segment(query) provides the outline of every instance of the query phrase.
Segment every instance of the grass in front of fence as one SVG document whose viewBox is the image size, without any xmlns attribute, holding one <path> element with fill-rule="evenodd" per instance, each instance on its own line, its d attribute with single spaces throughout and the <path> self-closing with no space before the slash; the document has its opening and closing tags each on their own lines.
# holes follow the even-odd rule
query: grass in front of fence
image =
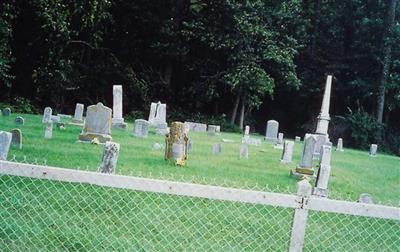
<svg viewBox="0 0 400 252">
<path fill-rule="evenodd" d="M 272 145 L 265 142 L 260 146 L 249 146 L 249 160 L 239 160 L 239 149 L 241 138 L 240 134 L 224 133 L 212 138 L 203 133 L 190 132 L 190 136 L 193 140 L 193 150 L 185 167 L 174 166 L 165 162 L 163 150 L 153 150 L 152 145 L 157 142 L 164 145 L 164 138 L 151 132 L 147 139 L 136 138 L 131 135 L 133 126 L 130 122 L 127 131 L 113 130 L 113 141 L 120 143 L 121 149 L 116 173 L 158 177 L 162 174 L 178 178 L 182 176 L 184 181 L 191 181 L 193 176 L 195 182 L 201 182 L 202 177 L 209 183 L 223 185 L 234 185 L 242 187 L 251 187 L 257 185 L 261 188 L 267 186 L 272 189 L 295 192 L 296 180 L 289 176 L 289 170 L 294 168 L 299 162 L 302 143 L 296 143 L 293 163 L 289 164 L 280 163 L 281 150 L 274 149 Z M 345 196 L 355 200 L 360 193 L 369 192 L 376 201 L 390 201 L 399 202 L 399 195 L 394 193 L 400 191 L 400 158 L 379 153 L 376 158 L 370 158 L 366 151 L 348 149 L 343 152 L 333 152 L 332 161 L 332 175 L 330 179 L 329 186 L 331 193 Z M 52 139 L 44 139 L 44 126 L 41 122 L 42 117 L 38 115 L 24 115 L 25 125 L 20 127 L 23 133 L 23 150 L 12 148 L 9 154 L 9 158 L 16 154 L 18 162 L 23 160 L 23 156 L 27 156 L 28 162 L 33 162 L 36 157 L 40 163 L 47 159 L 47 165 L 61 167 L 87 169 L 96 171 L 101 159 L 102 146 L 76 142 L 81 128 L 67 124 L 65 130 L 61 130 L 54 127 Z M 14 114 L 9 117 L 0 117 L 0 130 L 8 131 L 15 128 L 14 119 L 18 115 Z M 212 147 L 214 143 L 222 143 L 222 153 L 216 156 L 212 155 Z M 222 139 L 234 140 L 234 143 L 223 143 Z M 263 138 L 259 135 L 251 135 L 256 138 Z"/>
</svg>

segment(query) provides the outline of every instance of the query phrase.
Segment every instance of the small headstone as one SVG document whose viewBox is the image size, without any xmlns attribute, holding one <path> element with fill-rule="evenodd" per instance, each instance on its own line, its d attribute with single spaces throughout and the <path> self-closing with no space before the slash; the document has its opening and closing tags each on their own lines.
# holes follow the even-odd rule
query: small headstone
<svg viewBox="0 0 400 252">
<path fill-rule="evenodd" d="M 2 110 L 2 115 L 5 116 L 10 116 L 11 114 L 11 109 L 9 108 L 4 108 L 6 109 Z"/>
<path fill-rule="evenodd" d="M 336 149 L 336 151 L 343 151 L 343 140 L 344 139 L 340 138 L 339 137 Z"/>
<path fill-rule="evenodd" d="M 114 174 L 115 172 L 116 167 L 118 159 L 120 147 L 120 144 L 113 142 L 107 141 L 104 146 L 101 164 L 99 170 L 102 173 L 109 173 Z"/>
<path fill-rule="evenodd" d="M 292 161 L 293 152 L 294 142 L 292 141 L 284 141 L 284 145 L 281 158 L 281 162 L 284 163 L 291 163 Z"/>
<path fill-rule="evenodd" d="M 136 121 L 135 119 L 134 130 L 133 135 L 136 137 L 140 137 L 144 138 L 148 137 L 149 122 L 143 119 L 137 119 Z"/>
<path fill-rule="evenodd" d="M 360 194 L 358 201 L 359 203 L 374 204 L 373 199 L 371 195 L 367 193 L 364 193 Z"/>
<path fill-rule="evenodd" d="M 284 137 L 283 133 L 279 133 L 278 136 L 277 142 L 276 143 L 274 147 L 274 148 L 279 149 L 283 149 L 283 135 Z"/>
<path fill-rule="evenodd" d="M 277 140 L 278 133 L 279 127 L 279 123 L 277 121 L 273 120 L 269 120 L 267 123 L 266 130 L 265 140 L 273 142 L 276 142 Z"/>
<path fill-rule="evenodd" d="M 208 129 L 207 130 L 208 136 L 212 137 L 215 136 L 217 131 L 216 132 L 217 126 L 215 125 L 208 125 Z"/>
<path fill-rule="evenodd" d="M 56 123 L 56 124 L 61 122 L 61 117 L 58 115 L 54 116 L 56 115 L 52 115 L 51 117 L 51 121 L 54 123 Z"/>
<path fill-rule="evenodd" d="M 249 156 L 248 150 L 248 146 L 244 144 L 243 143 L 240 147 L 240 159 L 248 159 L 248 154 Z"/>
<path fill-rule="evenodd" d="M 163 145 L 159 143 L 154 143 L 152 147 L 152 149 L 156 150 L 160 150 L 163 149 Z"/>
<path fill-rule="evenodd" d="M 320 158 L 320 151 L 322 146 L 330 142 L 329 139 L 328 135 L 314 134 L 312 135 L 316 138 L 316 143 L 313 156 L 314 159 L 319 160 Z"/>
<path fill-rule="evenodd" d="M 122 85 L 114 85 L 113 88 L 113 109 L 112 126 L 116 128 L 125 129 L 126 129 L 127 125 L 124 121 L 123 114 L 123 105 L 122 101 L 123 97 L 123 92 Z"/>
<path fill-rule="evenodd" d="M 78 124 L 82 124 L 84 122 L 83 119 L 84 105 L 79 103 L 77 103 L 76 106 L 73 119 L 72 118 L 72 123 Z"/>
<path fill-rule="evenodd" d="M 8 132 L 2 131 L 0 131 L 0 160 L 7 160 L 7 158 L 10 146 L 12 139 L 12 134 Z"/>
<path fill-rule="evenodd" d="M 50 107 L 46 107 L 44 110 L 42 121 L 42 123 L 47 124 L 47 123 L 51 123 L 53 121 L 51 120 L 52 114 L 52 109 Z"/>
<path fill-rule="evenodd" d="M 308 135 L 305 139 L 300 163 L 297 167 L 295 171 L 295 175 L 297 174 L 308 175 L 312 175 L 314 174 L 313 163 L 313 155 L 316 143 L 316 138 L 312 135 Z"/>
<path fill-rule="evenodd" d="M 53 128 L 53 123 L 49 122 L 51 123 L 46 123 L 45 126 L 44 138 L 46 139 L 50 139 L 52 138 Z"/>
<path fill-rule="evenodd" d="M 202 123 L 190 122 L 185 122 L 186 127 L 190 128 L 189 129 L 189 131 L 198 132 L 206 132 L 207 130 L 207 125 Z"/>
<path fill-rule="evenodd" d="M 89 106 L 87 109 L 87 115 L 84 128 L 82 132 L 79 136 L 79 140 L 89 142 L 96 138 L 102 143 L 112 140 L 111 133 L 112 110 L 101 103 L 97 103 L 99 104 Z"/>
<path fill-rule="evenodd" d="M 213 155 L 217 155 L 221 153 L 222 149 L 222 148 L 221 144 L 217 143 L 215 144 L 213 144 L 212 151 Z"/>
<path fill-rule="evenodd" d="M 331 167 L 330 163 L 331 161 L 331 152 L 332 146 L 330 145 L 323 145 L 321 149 L 321 156 L 319 164 L 318 174 L 317 175 L 315 187 L 313 191 L 313 194 L 317 196 L 323 197 L 327 197 L 328 195 L 328 182 L 330 177 Z"/>
<path fill-rule="evenodd" d="M 250 131 L 250 126 L 246 125 L 248 126 L 245 126 L 245 130 L 244 135 L 249 135 Z"/>
<path fill-rule="evenodd" d="M 20 129 L 12 129 L 10 133 L 12 134 L 12 138 L 11 143 L 12 145 L 19 149 L 22 149 L 22 133 Z"/>
<path fill-rule="evenodd" d="M 295 142 L 300 142 L 301 141 L 301 137 L 297 136 L 295 138 Z"/>
<path fill-rule="evenodd" d="M 371 144 L 369 154 L 370 157 L 376 157 L 377 155 L 377 148 L 378 148 L 377 144 Z"/>
<path fill-rule="evenodd" d="M 24 125 L 24 118 L 20 116 L 16 117 L 14 122 L 15 122 L 16 125 Z"/>
<path fill-rule="evenodd" d="M 158 124 L 157 122 L 156 128 L 157 126 L 156 130 L 156 134 L 165 136 L 166 135 L 169 133 L 168 124 L 165 122 L 159 122 Z"/>
</svg>

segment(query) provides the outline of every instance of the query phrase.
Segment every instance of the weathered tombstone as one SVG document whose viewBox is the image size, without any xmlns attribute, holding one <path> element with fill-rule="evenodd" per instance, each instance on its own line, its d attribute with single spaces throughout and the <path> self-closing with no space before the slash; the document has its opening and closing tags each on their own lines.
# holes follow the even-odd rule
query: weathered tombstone
<svg viewBox="0 0 400 252">
<path fill-rule="evenodd" d="M 143 119 L 138 119 L 136 120 L 135 121 L 133 135 L 136 137 L 140 137 L 145 138 L 148 136 L 149 122 Z"/>
<path fill-rule="evenodd" d="M 11 143 L 12 145 L 19 149 L 22 149 L 22 133 L 20 129 L 12 129 L 10 133 L 12 134 L 12 138 Z"/>
<path fill-rule="evenodd" d="M 169 132 L 168 125 L 166 122 L 159 122 L 158 124 L 157 122 L 156 129 L 156 134 L 165 136 Z M 186 133 L 186 130 L 185 131 Z"/>
<path fill-rule="evenodd" d="M 377 144 L 371 144 L 369 154 L 370 157 L 376 157 L 377 155 L 377 148 L 378 148 Z"/>
<path fill-rule="evenodd" d="M 207 125 L 202 123 L 189 122 L 185 122 L 185 124 L 189 129 L 189 131 L 198 132 L 206 132 L 207 130 Z"/>
<path fill-rule="evenodd" d="M 317 173 L 316 183 L 313 192 L 314 195 L 322 197 L 327 197 L 328 195 L 328 185 L 330 174 L 331 168 L 330 164 L 331 158 L 331 151 L 332 147 L 329 145 L 323 145 L 321 149 L 321 156 L 319 164 L 318 175 Z"/>
<path fill-rule="evenodd" d="M 284 147 L 282 152 L 281 161 L 283 163 L 291 163 L 292 161 L 293 152 L 294 142 L 292 141 L 286 141 L 288 140 L 284 141 Z"/>
<path fill-rule="evenodd" d="M 12 139 L 12 134 L 8 132 L 2 131 L 0 131 L 0 160 L 7 160 L 7 158 L 10 146 Z"/>
<path fill-rule="evenodd" d="M 276 143 L 274 147 L 274 148 L 279 149 L 283 149 L 283 135 L 284 137 L 283 133 L 279 133 L 278 136 L 277 142 Z"/>
<path fill-rule="evenodd" d="M 52 109 L 50 107 L 46 107 L 44 110 L 42 121 L 42 123 L 47 124 L 47 123 L 51 123 L 52 121 Z"/>
<path fill-rule="evenodd" d="M 76 106 L 73 119 L 72 118 L 72 123 L 78 124 L 82 124 L 84 122 L 83 119 L 84 105 L 79 103 L 77 103 Z"/>
<path fill-rule="evenodd" d="M 367 193 L 362 193 L 362 195 L 361 193 L 357 202 L 362 203 L 370 204 L 374 204 L 373 199 L 371 195 Z"/>
<path fill-rule="evenodd" d="M 300 163 L 296 168 L 294 173 L 293 174 L 297 176 L 308 175 L 312 175 L 314 174 L 313 163 L 313 155 L 316 143 L 316 139 L 313 135 L 309 135 L 309 136 L 305 138 L 303 150 Z"/>
<path fill-rule="evenodd" d="M 10 116 L 11 114 L 11 109 L 10 108 L 6 108 L 2 111 L 2 115 L 5 116 Z"/>
<path fill-rule="evenodd" d="M 269 120 L 267 123 L 266 130 L 265 140 L 273 142 L 275 142 L 277 141 L 277 137 L 279 128 L 279 123 L 277 121 L 273 120 Z"/>
<path fill-rule="evenodd" d="M 300 142 L 301 141 L 301 137 L 297 136 L 295 138 L 295 142 Z"/>
<path fill-rule="evenodd" d="M 158 123 L 166 123 L 166 104 L 162 104 L 160 101 L 157 103 L 151 103 L 151 107 L 149 116 L 149 120 L 150 125 L 155 126 L 157 126 Z"/>
<path fill-rule="evenodd" d="M 240 159 L 248 159 L 249 152 L 248 150 L 248 146 L 246 144 L 242 144 L 240 147 Z"/>
<path fill-rule="evenodd" d="M 126 129 L 127 125 L 124 121 L 123 114 L 123 92 L 122 85 L 113 85 L 113 111 L 112 126 L 115 128 Z"/>
<path fill-rule="evenodd" d="M 319 160 L 320 156 L 320 152 L 321 148 L 324 144 L 326 144 L 330 142 L 328 136 L 328 135 L 313 134 L 316 140 L 316 143 L 313 156 L 314 159 Z"/>
<path fill-rule="evenodd" d="M 244 135 L 249 135 L 250 133 L 250 126 L 246 125 L 248 126 L 245 126 L 245 130 Z"/>
<path fill-rule="evenodd" d="M 100 143 L 104 143 L 112 140 L 111 133 L 111 118 L 112 110 L 101 103 L 97 103 L 99 104 L 89 106 L 87 109 L 87 114 L 84 128 L 82 132 L 79 136 L 79 140 L 89 142 L 96 138 L 98 139 Z"/>
<path fill-rule="evenodd" d="M 24 125 L 24 118 L 20 116 L 16 117 L 14 122 L 15 122 L 16 125 Z"/>
<path fill-rule="evenodd" d="M 104 146 L 101 164 L 99 170 L 102 173 L 109 173 L 114 174 L 115 172 L 116 167 L 118 159 L 120 147 L 120 144 L 113 142 L 107 141 Z"/>
<path fill-rule="evenodd" d="M 170 133 L 166 134 L 166 138 L 165 159 L 173 162 L 177 165 L 185 165 L 186 161 L 188 157 L 187 146 L 188 138 L 185 132 L 185 125 L 181 122 L 172 122 L 170 129 Z"/>
<path fill-rule="evenodd" d="M 336 151 L 342 151 L 340 152 L 344 151 L 343 148 L 343 140 L 344 139 L 340 138 L 339 137 L 336 149 Z"/>
<path fill-rule="evenodd" d="M 208 136 L 209 136 L 211 137 L 216 135 L 216 130 L 217 126 L 215 125 L 208 125 L 208 129 L 207 130 Z"/>
<path fill-rule="evenodd" d="M 212 151 L 213 155 L 217 155 L 221 153 L 222 149 L 222 147 L 220 143 L 215 143 L 217 144 L 213 144 L 212 149 Z"/>
<path fill-rule="evenodd" d="M 51 121 L 50 123 L 46 123 L 45 126 L 44 138 L 46 139 L 50 139 L 52 138 L 53 128 L 53 124 Z"/>
</svg>

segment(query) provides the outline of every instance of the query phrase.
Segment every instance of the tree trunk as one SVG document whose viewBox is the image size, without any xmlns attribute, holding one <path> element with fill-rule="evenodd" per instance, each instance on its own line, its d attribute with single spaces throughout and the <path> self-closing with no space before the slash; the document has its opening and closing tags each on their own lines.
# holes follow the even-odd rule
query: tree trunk
<svg viewBox="0 0 400 252">
<path fill-rule="evenodd" d="M 236 115 L 237 117 L 237 112 L 240 100 L 241 92 L 239 91 L 236 97 L 232 112 L 230 123 L 233 124 L 235 123 Z"/>
<path fill-rule="evenodd" d="M 391 60 L 391 46 L 392 42 L 391 39 L 393 31 L 393 27 L 395 18 L 395 12 L 396 8 L 397 0 L 389 0 L 387 10 L 387 14 L 385 22 L 385 29 L 383 34 L 382 43 L 382 58 L 383 56 L 382 65 L 382 69 L 380 78 L 379 82 L 377 102 L 377 111 L 376 115 L 377 122 L 382 123 L 383 117 L 384 108 L 385 100 L 385 88 L 389 71 Z"/>
<path fill-rule="evenodd" d="M 239 126 L 242 130 L 243 128 L 244 121 L 245 107 L 245 99 L 244 94 L 242 98 L 241 109 L 240 113 Z"/>
</svg>

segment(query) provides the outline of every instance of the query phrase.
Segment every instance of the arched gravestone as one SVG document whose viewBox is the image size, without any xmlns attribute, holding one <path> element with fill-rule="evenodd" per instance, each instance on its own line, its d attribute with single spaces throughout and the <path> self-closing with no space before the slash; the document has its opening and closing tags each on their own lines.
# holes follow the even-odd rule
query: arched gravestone
<svg viewBox="0 0 400 252">
<path fill-rule="evenodd" d="M 136 137 L 140 137 L 145 138 L 148 136 L 149 122 L 143 119 L 137 119 L 136 121 L 135 119 L 134 130 L 133 135 Z"/>
<path fill-rule="evenodd" d="M 12 129 L 10 133 L 12 134 L 12 138 L 11 143 L 12 145 L 19 149 L 22 149 L 22 133 L 20 129 Z"/>
<path fill-rule="evenodd" d="M 267 123 L 266 129 L 265 140 L 273 142 L 276 142 L 278 138 L 279 123 L 277 121 L 273 120 L 269 120 Z"/>
<path fill-rule="evenodd" d="M 92 141 L 95 137 L 100 141 L 98 142 L 104 143 L 112 139 L 111 135 L 112 117 L 112 110 L 101 103 L 97 103 L 99 104 L 89 106 L 87 109 L 87 114 L 84 128 L 82 132 L 79 136 L 79 140 L 84 141 Z"/>
</svg>

